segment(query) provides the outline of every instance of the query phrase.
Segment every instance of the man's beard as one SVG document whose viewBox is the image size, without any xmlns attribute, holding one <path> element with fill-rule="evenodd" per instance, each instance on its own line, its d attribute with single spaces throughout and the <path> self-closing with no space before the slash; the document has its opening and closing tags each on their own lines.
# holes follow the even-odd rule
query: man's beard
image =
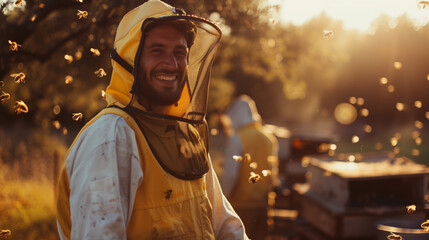
<svg viewBox="0 0 429 240">
<path fill-rule="evenodd" d="M 170 91 L 160 92 L 153 87 L 148 81 L 146 72 L 142 72 L 139 89 L 138 94 L 151 104 L 162 105 L 166 106 L 176 104 L 180 98 L 184 86 L 185 80 L 183 76 L 187 73 L 180 72 L 179 75 L 181 80 L 180 81 L 176 91 Z"/>
</svg>

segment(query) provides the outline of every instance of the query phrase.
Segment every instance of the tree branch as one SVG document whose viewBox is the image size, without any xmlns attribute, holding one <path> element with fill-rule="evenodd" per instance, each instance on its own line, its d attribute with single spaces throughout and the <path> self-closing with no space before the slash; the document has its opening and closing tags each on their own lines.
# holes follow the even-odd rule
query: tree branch
<svg viewBox="0 0 429 240">
<path fill-rule="evenodd" d="M 33 53 L 29 51 L 23 50 L 20 51 L 19 54 L 31 57 L 41 62 L 44 62 L 48 60 L 58 49 L 71 40 L 72 40 L 81 34 L 89 30 L 90 26 L 86 26 L 70 34 L 58 42 L 46 52 L 43 54 L 39 54 Z"/>
</svg>

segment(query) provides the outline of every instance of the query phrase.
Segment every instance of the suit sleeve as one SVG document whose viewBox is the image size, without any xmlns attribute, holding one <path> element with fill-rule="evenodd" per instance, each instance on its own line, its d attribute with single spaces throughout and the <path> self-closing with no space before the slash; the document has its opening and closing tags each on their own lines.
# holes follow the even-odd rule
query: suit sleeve
<svg viewBox="0 0 429 240">
<path fill-rule="evenodd" d="M 236 213 L 228 201 L 223 193 L 218 180 L 216 174 L 213 170 L 211 160 L 209 160 L 210 164 L 210 168 L 206 178 L 207 182 L 207 191 L 209 199 L 213 207 L 213 226 L 216 239 L 241 240 L 247 240 L 248 238 L 245 232 L 244 226 L 240 218 Z"/>
<path fill-rule="evenodd" d="M 101 117 L 84 131 L 70 151 L 66 161 L 66 168 L 68 172 L 70 187 L 70 211 L 72 226 L 70 239 L 126 239 L 126 228 L 130 218 L 137 188 L 143 177 L 133 130 L 127 124 L 123 118 L 112 114 L 108 114 Z"/>
</svg>

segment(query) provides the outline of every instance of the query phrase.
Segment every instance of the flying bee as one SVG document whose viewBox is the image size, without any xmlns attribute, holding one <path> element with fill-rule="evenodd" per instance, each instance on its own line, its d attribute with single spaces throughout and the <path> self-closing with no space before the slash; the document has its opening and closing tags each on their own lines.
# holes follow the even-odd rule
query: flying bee
<svg viewBox="0 0 429 240">
<path fill-rule="evenodd" d="M 255 169 L 257 168 L 257 163 L 255 162 L 251 162 L 249 165 L 250 168 Z"/>
<path fill-rule="evenodd" d="M 11 236 L 11 231 L 9 230 L 0 230 L 0 238 L 5 238 Z"/>
<path fill-rule="evenodd" d="M 104 69 L 102 68 L 101 68 L 94 72 L 96 74 L 96 76 L 101 78 L 102 77 L 106 76 L 107 75 Z"/>
<path fill-rule="evenodd" d="M 163 192 L 165 195 L 164 199 L 167 200 L 169 200 L 171 198 L 172 192 L 174 190 L 169 189 L 165 192 Z"/>
<path fill-rule="evenodd" d="M 429 6 L 429 1 L 418 1 L 418 6 L 423 9 L 424 9 Z"/>
<path fill-rule="evenodd" d="M 271 170 L 262 170 L 262 173 L 264 177 L 266 177 L 270 175 L 271 175 Z"/>
<path fill-rule="evenodd" d="M 391 234 L 386 238 L 389 240 L 402 240 L 403 238 L 399 235 L 395 234 L 391 232 Z"/>
<path fill-rule="evenodd" d="M 421 228 L 423 228 L 425 232 L 426 231 L 429 231 L 429 220 L 427 220 L 421 224 Z"/>
<path fill-rule="evenodd" d="M 14 78 L 15 83 L 19 84 L 20 83 L 25 83 L 25 79 L 26 75 L 23 73 L 22 72 L 18 73 L 9 75 Z"/>
<path fill-rule="evenodd" d="M 9 49 L 12 51 L 18 51 L 18 47 L 22 47 L 23 46 L 19 44 L 10 40 L 8 40 L 9 45 L 10 43 Z"/>
<path fill-rule="evenodd" d="M 64 59 L 67 60 L 68 65 L 69 64 L 73 62 L 73 56 L 66 54 L 65 56 L 64 54 Z"/>
<path fill-rule="evenodd" d="M 95 56 L 100 56 L 100 54 L 101 54 L 99 50 L 95 48 L 90 48 L 90 50 L 93 54 Z"/>
<path fill-rule="evenodd" d="M 10 94 L 2 91 L 0 95 L 0 103 L 4 104 L 3 103 L 7 100 L 10 99 Z"/>
<path fill-rule="evenodd" d="M 81 113 L 73 113 L 72 116 L 73 114 L 72 118 L 74 121 L 78 121 L 82 119 L 83 118 L 83 114 Z"/>
<path fill-rule="evenodd" d="M 408 205 L 410 206 L 406 206 L 407 211 L 408 213 L 412 213 L 416 211 L 416 205 Z"/>
<path fill-rule="evenodd" d="M 65 84 L 69 84 L 73 82 L 73 77 L 69 75 L 68 74 L 65 78 Z"/>
<path fill-rule="evenodd" d="M 251 155 L 249 153 L 245 153 L 244 158 L 244 162 L 249 163 L 251 162 Z"/>
<path fill-rule="evenodd" d="M 250 172 L 250 176 L 251 175 L 248 180 L 250 184 L 251 183 L 254 183 L 260 180 L 260 178 L 261 178 L 259 174 L 255 174 L 254 172 Z"/>
<path fill-rule="evenodd" d="M 241 162 L 242 160 L 242 156 L 234 155 L 233 158 L 236 162 Z"/>
<path fill-rule="evenodd" d="M 52 122 L 53 125 L 57 130 L 61 128 L 61 125 L 59 121 L 57 120 L 56 120 Z"/>
<path fill-rule="evenodd" d="M 16 0 L 15 3 L 16 6 L 22 6 L 24 2 L 23 0 Z"/>
<path fill-rule="evenodd" d="M 21 100 L 17 101 L 16 100 L 14 107 L 14 112 L 17 114 L 23 113 L 27 113 L 28 111 L 29 110 L 27 105 Z"/>
<path fill-rule="evenodd" d="M 329 30 L 324 30 L 323 33 L 324 38 L 326 38 L 328 40 L 332 38 L 334 34 L 334 32 Z"/>
<path fill-rule="evenodd" d="M 86 19 L 88 15 L 88 13 L 89 12 L 85 11 L 78 10 L 77 17 L 78 15 L 79 19 L 84 18 Z"/>
</svg>

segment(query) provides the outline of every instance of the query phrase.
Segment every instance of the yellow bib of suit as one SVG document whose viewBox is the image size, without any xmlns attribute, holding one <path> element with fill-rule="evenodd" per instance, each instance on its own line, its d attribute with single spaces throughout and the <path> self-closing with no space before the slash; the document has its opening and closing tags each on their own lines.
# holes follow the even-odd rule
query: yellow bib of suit
<svg viewBox="0 0 429 240">
<path fill-rule="evenodd" d="M 194 180 L 182 180 L 173 176 L 165 171 L 163 169 L 153 155 L 147 142 L 133 118 L 122 110 L 114 108 L 108 108 L 103 110 L 86 125 L 81 131 L 91 124 L 103 114 L 114 114 L 122 116 L 136 133 L 136 139 L 139 151 L 141 165 L 144 175 L 143 180 L 137 191 L 130 221 L 127 227 L 127 239 L 134 239 L 138 240 L 151 239 L 214 239 L 214 234 L 212 224 L 212 208 L 207 196 L 205 181 L 205 177 Z M 69 216 L 58 220 L 64 234 L 69 238 L 72 227 L 70 217 L 70 211 L 68 203 L 68 199 L 70 191 L 65 167 L 61 173 L 58 194 L 58 211 L 64 212 L 59 216 Z"/>
</svg>

